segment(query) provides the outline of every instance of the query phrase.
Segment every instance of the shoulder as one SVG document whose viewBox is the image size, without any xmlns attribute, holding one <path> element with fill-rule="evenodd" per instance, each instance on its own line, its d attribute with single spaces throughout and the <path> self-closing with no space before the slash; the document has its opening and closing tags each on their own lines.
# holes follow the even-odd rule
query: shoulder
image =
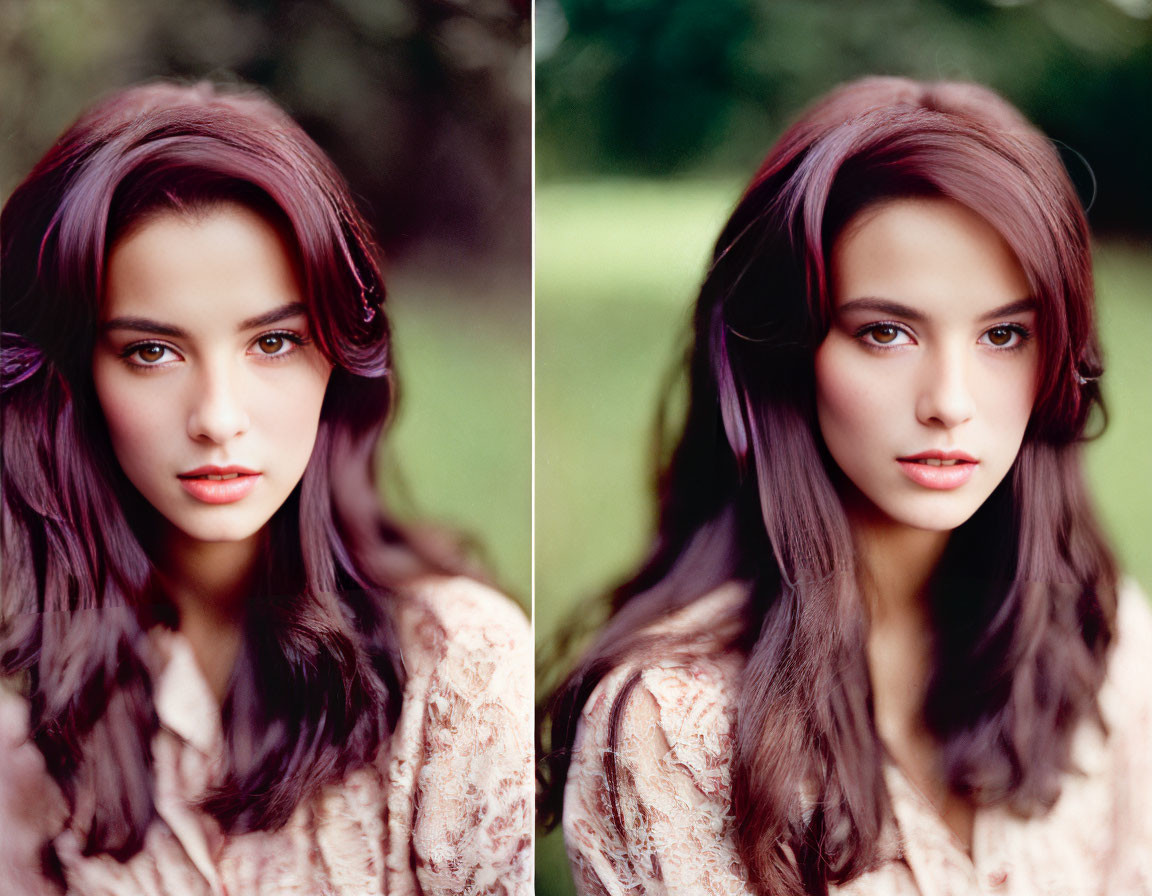
<svg viewBox="0 0 1152 896">
<path fill-rule="evenodd" d="M 12 892 L 35 894 L 56 892 L 40 873 L 41 848 L 59 833 L 64 823 L 65 809 L 59 789 L 46 770 L 43 758 L 36 746 L 28 740 L 28 707 L 26 701 L 0 681 L 0 832 L 0 863 Z"/>
<path fill-rule="evenodd" d="M 637 767 L 667 767 L 673 765 L 692 775 L 708 776 L 696 782 L 709 790 L 716 782 L 714 772 L 725 770 L 730 758 L 740 664 L 737 657 L 721 655 L 699 655 L 655 658 L 643 663 L 630 663 L 613 670 L 595 689 L 584 709 L 575 745 L 577 759 L 595 764 L 610 750 L 616 762 Z M 616 728 L 616 744 L 611 743 L 613 722 Z"/>
<path fill-rule="evenodd" d="M 712 639 L 688 637 L 684 647 L 636 657 L 613 669 L 596 687 L 583 709 L 565 789 L 563 826 L 574 873 L 586 891 L 691 893 L 702 891 L 725 893 L 745 892 L 742 867 L 737 857 L 731 799 L 731 771 L 735 741 L 736 706 L 744 658 Z M 717 622 L 740 604 L 743 589 L 733 584 L 704 597 L 664 620 L 652 633 L 689 635 L 713 631 Z"/>
<path fill-rule="evenodd" d="M 1105 729 L 1086 722 L 1077 733 L 1074 756 L 1081 775 L 1068 779 L 1053 817 L 1057 835 L 1064 841 L 1092 840 L 1098 852 L 1108 858 L 1096 867 L 1107 876 L 1109 893 L 1152 893 L 1152 856 L 1147 847 L 1152 841 L 1152 754 L 1147 747 L 1152 740 L 1152 679 L 1147 670 L 1152 651 L 1152 609 L 1145 594 L 1129 579 L 1120 588 L 1113 646 L 1109 655 L 1105 681 L 1099 693 L 1099 706 Z"/>
<path fill-rule="evenodd" d="M 47 771 L 42 754 L 29 739 L 29 713 L 27 701 L 0 679 L 0 817 L 5 823 L 0 828 L 10 830 L 33 828 L 46 831 L 55 812 L 45 812 L 46 808 L 55 809 L 55 799 L 45 799 L 50 793 L 54 798 L 59 796 L 58 789 Z"/>
<path fill-rule="evenodd" d="M 728 585 L 690 604 L 651 629 L 651 634 L 670 636 L 667 648 L 630 658 L 602 678 L 583 708 L 576 746 L 578 752 L 586 746 L 607 747 L 612 720 L 617 719 L 621 745 L 639 742 L 667 744 L 668 751 L 686 758 L 697 752 L 724 754 L 734 721 L 736 700 L 743 663 L 741 656 L 720 646 L 710 635 L 719 619 L 728 615 L 739 603 L 743 592 L 739 585 Z"/>
<path fill-rule="evenodd" d="M 1133 579 L 1125 579 L 1119 590 L 1117 618 L 1117 655 L 1123 657 L 1122 662 L 1141 661 L 1147 658 L 1147 652 L 1152 649 L 1152 603 L 1148 596 Z"/>
<path fill-rule="evenodd" d="M 1134 581 L 1129 579 L 1122 583 L 1119 596 L 1113 649 L 1109 659 L 1107 678 L 1100 696 L 1102 710 L 1109 725 L 1135 728 L 1152 740 L 1152 679 L 1148 674 L 1148 661 L 1152 654 L 1152 607 L 1147 596 Z"/>
<path fill-rule="evenodd" d="M 582 813 L 594 812 L 598 819 L 612 818 L 618 808 L 609 805 L 610 793 L 626 794 L 637 807 L 670 807 L 683 798 L 697 803 L 702 797 L 715 803 L 721 820 L 729 803 L 740 664 L 736 656 L 667 657 L 617 668 L 599 684 L 584 708 L 577 733 L 565 791 L 564 824 L 567 830 L 580 826 Z"/>
<path fill-rule="evenodd" d="M 398 637 L 408 676 L 399 728 L 394 737 L 393 764 L 410 802 L 410 841 L 422 890 L 429 893 L 527 893 L 531 872 L 533 660 L 529 625 L 522 611 L 508 598 L 468 578 L 429 578 L 410 589 L 399 616 Z"/>
<path fill-rule="evenodd" d="M 509 598 L 474 580 L 462 577 L 424 579 L 408 591 L 398 619 L 398 640 L 407 677 L 402 712 L 407 715 L 408 728 L 419 724 L 423 749 L 443 761 L 456 754 L 486 748 L 485 737 L 503 743 L 503 749 L 515 749 L 530 753 L 533 680 L 533 661 L 530 629 L 524 614 Z"/>
<path fill-rule="evenodd" d="M 1109 757 L 1117 769 L 1116 774 L 1129 778 L 1131 783 L 1130 794 L 1140 792 L 1140 798 L 1152 807 L 1152 757 L 1147 746 L 1152 740 L 1152 678 L 1148 672 L 1149 659 L 1152 655 L 1152 607 L 1147 596 L 1133 580 L 1126 580 L 1120 588 L 1113 646 L 1108 659 L 1107 674 L 1099 695 L 1099 706 L 1107 734 L 1107 748 L 1098 740 L 1088 740 L 1099 745 L 1097 749 L 1082 748 L 1085 756 Z M 1152 836 L 1152 809 L 1147 808 L 1148 822 Z M 1090 757 L 1086 766 L 1093 767 Z"/>
<path fill-rule="evenodd" d="M 449 660 L 468 661 L 530 654 L 530 627 L 523 611 L 510 599 L 486 585 L 467 577 L 437 577 L 422 578 L 407 589 L 406 598 L 400 605 L 397 622 L 399 644 L 410 673 L 428 673 Z"/>
</svg>

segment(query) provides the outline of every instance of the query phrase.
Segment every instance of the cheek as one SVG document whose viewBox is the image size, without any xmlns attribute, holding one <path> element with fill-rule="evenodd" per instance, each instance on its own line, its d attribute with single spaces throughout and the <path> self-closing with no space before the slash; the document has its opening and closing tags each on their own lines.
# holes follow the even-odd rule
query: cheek
<svg viewBox="0 0 1152 896">
<path fill-rule="evenodd" d="M 305 464 L 312 452 L 329 374 L 327 368 L 318 369 L 310 367 L 302 369 L 289 383 L 283 377 L 263 389 L 253 404 L 253 414 L 259 417 L 259 429 L 274 447 L 295 465 Z"/>
<path fill-rule="evenodd" d="M 844 466 L 842 455 L 850 446 L 861 447 L 861 441 L 867 441 L 886 425 L 885 407 L 892 404 L 891 383 L 881 390 L 868 379 L 842 346 L 836 345 L 833 337 L 829 337 L 817 352 L 815 358 L 815 374 L 818 423 L 827 447 L 839 465 Z"/>
<path fill-rule="evenodd" d="M 171 441 L 164 435 L 170 428 L 171 402 L 156 401 L 148 391 L 133 388 L 133 384 L 114 371 L 97 364 L 94 370 L 94 384 L 97 397 L 115 455 L 121 466 L 129 475 L 155 461 L 158 448 L 164 441 Z"/>
<path fill-rule="evenodd" d="M 1017 446 L 1027 426 L 1034 408 L 1037 391 L 1036 372 L 1033 366 L 1017 370 L 1007 371 L 989 379 L 985 393 L 987 397 L 987 415 L 996 429 L 1006 435 L 1011 434 L 1016 440 Z"/>
</svg>

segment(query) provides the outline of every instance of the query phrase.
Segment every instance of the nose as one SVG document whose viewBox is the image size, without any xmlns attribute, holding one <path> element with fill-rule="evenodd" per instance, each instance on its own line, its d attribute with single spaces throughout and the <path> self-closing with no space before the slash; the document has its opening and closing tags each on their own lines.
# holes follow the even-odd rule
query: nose
<svg viewBox="0 0 1152 896">
<path fill-rule="evenodd" d="M 960 425 L 972 418 L 975 408 L 970 366 L 965 351 L 961 348 L 940 347 L 938 351 L 926 358 L 923 367 L 916 411 L 918 420 L 926 425 L 950 429 Z"/>
<path fill-rule="evenodd" d="M 190 386 L 193 391 L 188 414 L 188 434 L 194 440 L 222 444 L 246 432 L 250 425 L 249 415 L 237 374 L 228 368 L 228 364 L 221 363 L 206 367 Z"/>
</svg>

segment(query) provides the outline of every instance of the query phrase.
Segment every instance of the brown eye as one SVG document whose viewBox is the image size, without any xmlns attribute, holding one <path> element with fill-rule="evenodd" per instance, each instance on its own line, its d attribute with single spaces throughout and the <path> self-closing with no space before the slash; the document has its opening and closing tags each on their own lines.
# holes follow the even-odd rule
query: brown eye
<svg viewBox="0 0 1152 896">
<path fill-rule="evenodd" d="M 1014 334 L 1013 331 L 1005 327 L 997 327 L 988 331 L 987 336 L 990 343 L 998 347 L 1002 347 L 1006 345 L 1011 341 Z"/>
<path fill-rule="evenodd" d="M 259 338 L 258 343 L 259 347 L 262 352 L 269 355 L 274 355 L 282 352 L 285 344 L 285 337 L 278 334 L 270 334 Z"/>
<path fill-rule="evenodd" d="M 883 344 L 890 344 L 896 339 L 899 332 L 896 327 L 889 325 L 881 325 L 876 327 L 871 331 L 873 340 L 878 343 Z"/>
<path fill-rule="evenodd" d="M 139 358 L 146 363 L 156 363 L 162 359 L 166 350 L 165 346 L 157 344 L 147 344 L 139 347 L 136 351 Z"/>
</svg>

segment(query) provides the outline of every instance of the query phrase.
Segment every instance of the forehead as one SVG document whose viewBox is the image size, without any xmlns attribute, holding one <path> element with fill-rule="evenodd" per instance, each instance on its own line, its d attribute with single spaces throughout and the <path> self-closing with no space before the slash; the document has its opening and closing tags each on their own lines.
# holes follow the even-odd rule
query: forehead
<svg viewBox="0 0 1152 896">
<path fill-rule="evenodd" d="M 933 314 L 977 313 L 1031 297 L 1031 288 L 1018 260 L 1001 235 L 975 212 L 948 198 L 916 198 L 896 199 L 868 207 L 851 219 L 833 245 L 831 257 L 832 298 L 837 307 L 857 298 L 888 299 Z"/>
<path fill-rule="evenodd" d="M 262 215 L 242 205 L 225 203 L 193 211 L 165 210 L 151 216 L 116 241 L 110 250 L 106 267 L 101 316 L 104 320 L 125 314 L 164 316 L 188 324 L 197 321 L 239 321 L 281 305 L 302 301 L 300 279 L 291 245 L 279 228 Z"/>
</svg>

